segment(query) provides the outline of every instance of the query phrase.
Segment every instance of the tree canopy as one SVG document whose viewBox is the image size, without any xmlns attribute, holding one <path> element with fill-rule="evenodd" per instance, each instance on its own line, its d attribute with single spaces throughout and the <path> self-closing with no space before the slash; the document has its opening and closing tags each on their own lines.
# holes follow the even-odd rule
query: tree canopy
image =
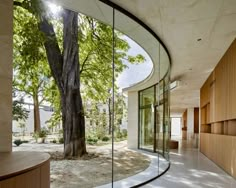
<svg viewBox="0 0 236 188">
<path fill-rule="evenodd" d="M 42 100 L 47 99 L 54 107 L 57 114 L 61 112 L 64 134 L 64 141 L 65 156 L 80 156 L 86 154 L 85 139 L 85 128 L 83 104 L 82 99 L 99 102 L 106 102 L 110 95 L 110 90 L 112 87 L 112 56 L 112 43 L 114 38 L 115 42 L 115 76 L 115 80 L 122 71 L 128 67 L 121 61 L 126 60 L 132 63 L 143 63 L 144 57 L 140 54 L 133 56 L 128 55 L 129 46 L 128 42 L 123 39 L 121 33 L 116 31 L 113 38 L 112 27 L 87 16 L 62 8 L 61 14 L 57 17 L 53 16 L 45 3 L 40 0 L 13 0 L 16 7 L 14 11 L 14 17 L 16 21 L 14 25 L 14 84 L 18 90 L 21 90 L 32 96 L 38 106 L 39 105 L 38 96 L 40 95 Z"/>
</svg>

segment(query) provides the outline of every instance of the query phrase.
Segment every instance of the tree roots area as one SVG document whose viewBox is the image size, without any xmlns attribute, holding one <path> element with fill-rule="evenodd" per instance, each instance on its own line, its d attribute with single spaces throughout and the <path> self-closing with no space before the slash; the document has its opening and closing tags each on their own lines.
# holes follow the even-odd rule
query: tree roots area
<svg viewBox="0 0 236 188">
<path fill-rule="evenodd" d="M 100 146 L 93 146 L 89 145 L 87 146 L 88 154 L 78 159 L 73 159 L 69 160 L 63 159 L 63 145 L 50 143 L 46 144 L 26 143 L 12 149 L 15 151 L 40 151 L 49 153 L 51 156 L 50 170 L 51 178 L 51 188 L 87 188 L 94 187 L 106 184 L 111 183 L 112 175 L 112 161 L 111 144 Z M 114 144 L 114 168 L 113 172 L 115 181 L 123 179 L 141 172 L 147 168 L 150 163 L 150 159 L 146 156 L 138 152 L 126 149 L 127 143 L 126 141 L 122 141 Z"/>
</svg>

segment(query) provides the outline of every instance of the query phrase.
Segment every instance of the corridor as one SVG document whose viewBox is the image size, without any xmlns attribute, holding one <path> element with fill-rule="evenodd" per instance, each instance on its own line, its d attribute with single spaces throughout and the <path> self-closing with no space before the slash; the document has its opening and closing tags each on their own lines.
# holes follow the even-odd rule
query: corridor
<svg viewBox="0 0 236 188">
<path fill-rule="evenodd" d="M 184 147 L 178 150 L 171 150 L 170 154 L 171 164 L 169 171 L 159 178 L 148 184 L 143 186 L 145 188 L 203 188 L 236 188 L 236 180 L 232 177 L 227 174 L 220 168 L 216 164 L 211 161 L 196 149 L 192 148 L 187 144 L 183 142 Z"/>
</svg>

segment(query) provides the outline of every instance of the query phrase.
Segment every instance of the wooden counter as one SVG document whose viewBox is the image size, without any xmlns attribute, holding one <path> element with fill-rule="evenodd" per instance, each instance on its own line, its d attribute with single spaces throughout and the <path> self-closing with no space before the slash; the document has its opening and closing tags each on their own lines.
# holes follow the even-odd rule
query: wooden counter
<svg viewBox="0 0 236 188">
<path fill-rule="evenodd" d="M 9 153 L 0 153 L 0 188 L 49 188 L 50 186 L 50 155 L 48 154 L 37 152 L 13 152 Z"/>
</svg>

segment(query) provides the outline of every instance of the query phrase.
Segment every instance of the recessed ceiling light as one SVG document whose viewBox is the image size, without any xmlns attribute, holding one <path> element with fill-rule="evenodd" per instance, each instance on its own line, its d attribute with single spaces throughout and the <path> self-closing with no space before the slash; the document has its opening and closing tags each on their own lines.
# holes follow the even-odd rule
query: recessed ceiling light
<svg viewBox="0 0 236 188">
<path fill-rule="evenodd" d="M 201 41 L 203 39 L 199 38 L 198 37 L 197 41 Z"/>
</svg>

